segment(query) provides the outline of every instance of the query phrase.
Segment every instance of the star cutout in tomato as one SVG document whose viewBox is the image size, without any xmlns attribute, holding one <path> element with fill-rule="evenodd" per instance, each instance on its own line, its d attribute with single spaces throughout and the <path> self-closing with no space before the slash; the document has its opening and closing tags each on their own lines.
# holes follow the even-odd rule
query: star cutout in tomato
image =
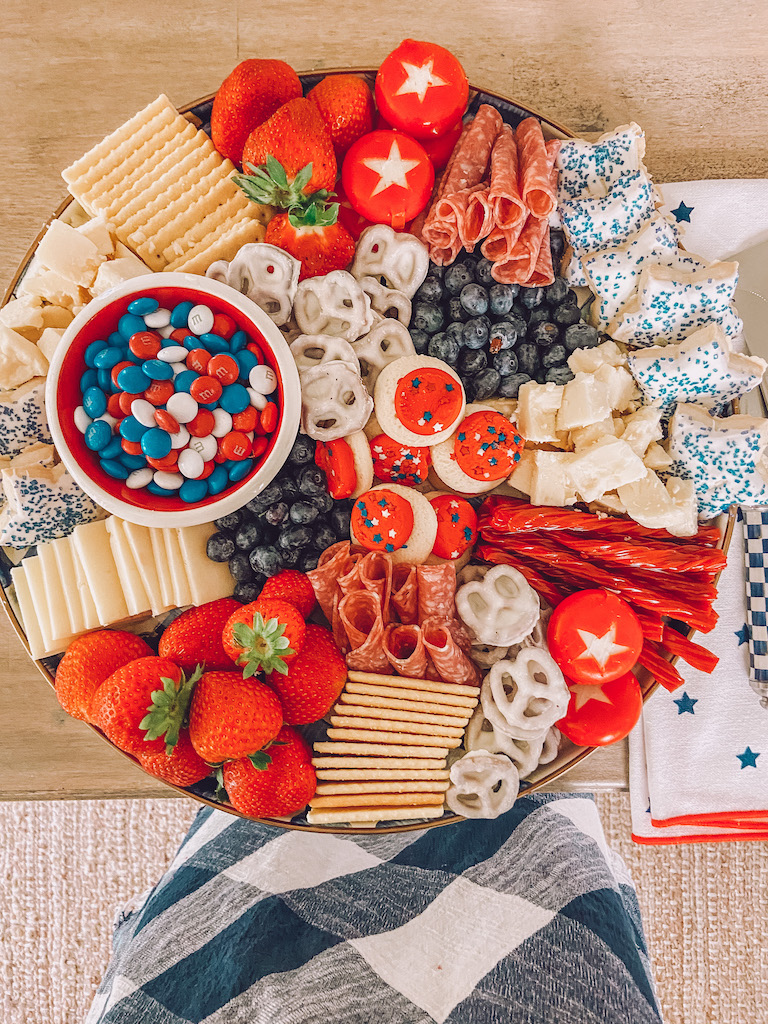
<svg viewBox="0 0 768 1024">
<path fill-rule="evenodd" d="M 365 158 L 362 163 L 379 175 L 379 181 L 371 193 L 373 197 L 395 184 L 407 190 L 408 186 L 407 174 L 419 165 L 419 161 L 402 159 L 397 140 L 393 139 L 388 156 L 384 158 Z"/>
<path fill-rule="evenodd" d="M 614 703 L 607 697 L 601 685 L 594 685 L 581 684 L 570 687 L 575 699 L 575 710 L 580 710 L 588 701 L 593 700 L 604 703 L 610 704 Z"/>
<path fill-rule="evenodd" d="M 758 752 L 753 752 L 748 745 L 742 754 L 735 755 L 740 761 L 742 770 L 746 767 L 757 767 L 756 762 L 757 758 L 762 755 Z"/>
<path fill-rule="evenodd" d="M 587 658 L 593 658 L 602 670 L 613 655 L 628 651 L 627 647 L 615 643 L 616 631 L 616 625 L 612 624 L 606 633 L 600 636 L 584 629 L 576 629 L 585 646 L 585 650 L 574 660 L 579 660 Z"/>
<path fill-rule="evenodd" d="M 395 95 L 416 94 L 420 102 L 424 102 L 427 91 L 431 87 L 448 85 L 448 83 L 433 72 L 434 59 L 430 59 L 424 64 L 419 66 L 403 60 L 400 62 L 406 74 L 406 79 L 396 91 Z"/>
</svg>

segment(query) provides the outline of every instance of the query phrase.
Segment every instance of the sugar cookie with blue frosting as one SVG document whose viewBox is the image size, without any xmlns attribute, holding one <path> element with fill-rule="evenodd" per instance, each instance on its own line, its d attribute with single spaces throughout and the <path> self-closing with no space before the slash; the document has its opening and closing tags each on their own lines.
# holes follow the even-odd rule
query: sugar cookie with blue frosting
<svg viewBox="0 0 768 1024">
<path fill-rule="evenodd" d="M 605 196 L 616 180 L 631 171 L 644 170 L 645 138 L 644 131 L 633 121 L 604 134 L 594 144 L 578 138 L 562 142 L 556 161 L 559 174 L 558 190 L 560 202 L 589 196 Z"/>
</svg>

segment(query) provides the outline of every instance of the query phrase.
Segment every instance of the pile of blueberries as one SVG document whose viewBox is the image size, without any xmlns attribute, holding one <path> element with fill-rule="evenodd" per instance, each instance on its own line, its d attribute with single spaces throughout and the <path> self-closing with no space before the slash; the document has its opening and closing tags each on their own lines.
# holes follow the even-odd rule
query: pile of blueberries
<svg viewBox="0 0 768 1024">
<path fill-rule="evenodd" d="M 215 562 L 228 562 L 230 571 L 236 582 L 234 596 L 245 603 L 256 600 L 267 578 L 286 568 L 295 568 L 305 572 L 315 568 L 321 553 L 332 544 L 349 538 L 352 500 L 333 500 L 328 492 L 325 473 L 315 464 L 315 441 L 300 432 L 285 464 L 273 481 L 241 509 L 215 520 L 217 531 L 207 541 L 207 556 Z"/>
<path fill-rule="evenodd" d="M 426 278 L 415 295 L 409 329 L 416 351 L 443 360 L 456 370 L 463 382 L 468 401 L 482 401 L 494 395 L 516 399 L 520 386 L 530 381 L 564 384 L 574 377 L 566 361 L 573 350 L 599 345 L 606 337 L 582 319 L 576 294 L 560 276 L 547 287 L 525 287 L 495 282 L 491 276 L 492 263 L 477 253 L 465 253 L 447 268 L 431 264 Z M 559 267 L 563 249 L 562 232 L 552 232 L 553 265 Z"/>
</svg>

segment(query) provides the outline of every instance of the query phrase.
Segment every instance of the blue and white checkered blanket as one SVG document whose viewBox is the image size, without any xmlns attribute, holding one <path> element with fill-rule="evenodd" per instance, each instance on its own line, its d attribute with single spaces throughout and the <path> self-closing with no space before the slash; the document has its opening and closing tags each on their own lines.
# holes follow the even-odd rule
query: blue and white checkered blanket
<svg viewBox="0 0 768 1024">
<path fill-rule="evenodd" d="M 578 1024 L 641 1024 L 660 1021 L 634 889 L 621 860 L 608 849 L 593 800 L 582 796 L 534 795 L 520 798 L 510 812 L 494 821 L 469 821 L 419 832 L 352 837 L 278 830 L 207 809 L 201 810 L 168 872 L 136 909 L 122 915 L 116 930 L 114 956 L 86 1024 L 267 1024 L 370 1024 L 490 1024 L 494 1022 Z"/>
</svg>

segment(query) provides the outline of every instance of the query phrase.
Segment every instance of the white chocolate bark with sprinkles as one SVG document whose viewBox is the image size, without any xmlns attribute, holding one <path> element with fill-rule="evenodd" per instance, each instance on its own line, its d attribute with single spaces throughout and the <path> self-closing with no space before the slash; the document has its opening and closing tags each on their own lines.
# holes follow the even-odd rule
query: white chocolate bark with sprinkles
<svg viewBox="0 0 768 1024">
<path fill-rule="evenodd" d="M 665 420 L 672 415 L 678 403 L 698 403 L 715 415 L 720 415 L 727 403 L 749 392 L 759 385 L 768 364 L 760 358 L 732 352 L 729 342 L 719 326 L 713 323 L 695 332 L 679 345 L 656 346 L 629 353 L 628 366 L 642 392 L 644 401 L 659 408 Z"/>
<path fill-rule="evenodd" d="M 604 196 L 616 180 L 628 172 L 645 169 L 643 162 L 645 151 L 645 134 L 638 124 L 631 122 L 604 134 L 594 144 L 578 138 L 562 142 L 555 162 L 559 172 L 558 189 L 560 202 L 581 198 L 585 196 Z"/>
<path fill-rule="evenodd" d="M 22 385 L 13 391 L 0 392 L 0 455 L 15 456 L 29 444 L 39 440 L 50 444 L 52 440 L 45 411 L 45 378 L 38 377 Z"/>
<path fill-rule="evenodd" d="M 731 504 L 756 505 L 768 504 L 768 467 L 765 460 L 765 450 L 768 443 L 768 420 L 745 416 L 736 416 L 720 419 L 711 416 L 703 407 L 693 404 L 680 404 L 670 422 L 669 437 L 669 452 L 673 460 L 669 474 L 693 481 L 700 517 L 712 518 L 727 510 Z"/>
<path fill-rule="evenodd" d="M 69 535 L 79 523 L 90 522 L 103 516 L 103 512 L 82 490 L 66 470 L 62 464 L 49 468 L 38 466 L 25 470 L 2 470 L 2 487 L 7 503 L 0 517 L 0 545 L 19 548 Z"/>
<path fill-rule="evenodd" d="M 637 295 L 624 307 L 622 315 L 609 326 L 608 333 L 615 339 L 633 347 L 648 347 L 662 342 L 680 342 L 698 330 L 714 322 L 720 325 L 725 335 L 732 338 L 742 330 L 743 325 L 732 305 L 738 278 L 738 264 L 734 262 L 718 262 L 701 269 L 689 272 L 672 267 L 651 266 L 642 271 Z"/>
</svg>

